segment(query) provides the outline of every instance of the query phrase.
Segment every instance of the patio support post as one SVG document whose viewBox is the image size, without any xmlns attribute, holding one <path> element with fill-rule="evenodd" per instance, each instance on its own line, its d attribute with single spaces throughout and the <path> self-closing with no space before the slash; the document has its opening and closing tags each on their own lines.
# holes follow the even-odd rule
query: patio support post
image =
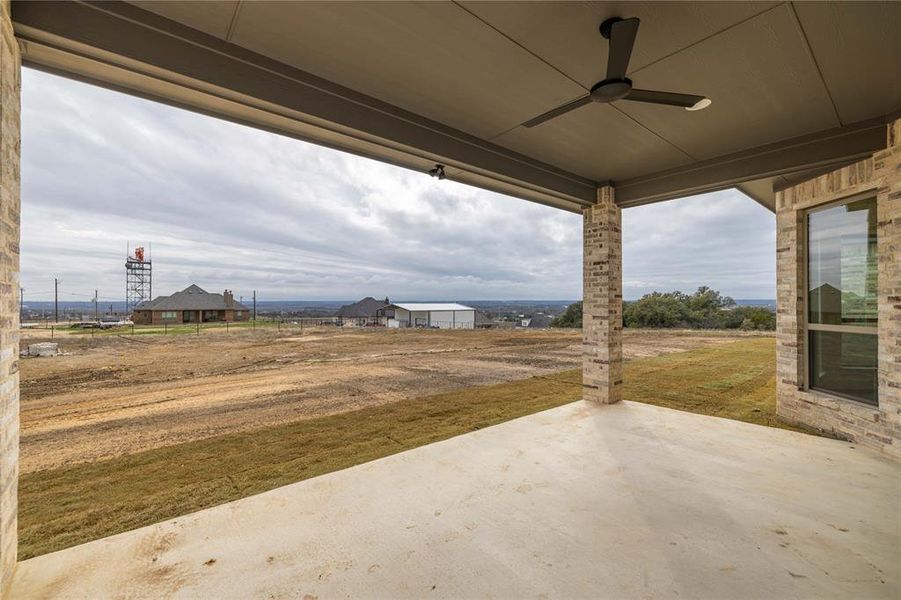
<svg viewBox="0 0 901 600">
<path fill-rule="evenodd" d="M 887 148 L 874 154 L 874 171 L 881 184 L 877 191 L 878 211 L 878 313 L 879 328 L 878 337 L 878 383 L 881 402 L 885 409 L 887 419 L 893 426 L 893 454 L 901 457 L 901 398 L 901 117 L 888 124 L 887 132 Z"/>
<path fill-rule="evenodd" d="M 19 385 L 18 366 L 19 344 L 19 293 L 20 200 L 19 195 L 20 126 L 20 54 L 11 23 L 9 0 L 0 0 L 0 597 L 7 597 L 17 557 L 17 491 L 19 444 Z"/>
<path fill-rule="evenodd" d="M 600 404 L 611 404 L 622 400 L 622 292 L 621 209 L 615 204 L 613 186 L 604 186 L 597 189 L 597 203 L 583 210 L 583 399 Z"/>
</svg>

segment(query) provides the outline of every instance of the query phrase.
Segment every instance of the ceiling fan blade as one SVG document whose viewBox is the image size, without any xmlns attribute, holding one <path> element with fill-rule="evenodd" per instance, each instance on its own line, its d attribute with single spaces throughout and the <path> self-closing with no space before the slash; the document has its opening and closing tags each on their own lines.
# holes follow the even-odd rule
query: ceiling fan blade
<svg viewBox="0 0 901 600">
<path fill-rule="evenodd" d="M 543 123 L 549 120 L 592 102 L 591 95 L 585 95 L 542 114 L 522 124 L 525 127 L 530 128 Z"/>
<path fill-rule="evenodd" d="M 633 101 L 666 105 L 682 107 L 688 109 L 698 109 L 706 107 L 710 102 L 705 96 L 658 91 L 635 89 L 634 88 L 622 99 Z"/>
<path fill-rule="evenodd" d="M 621 79 L 625 77 L 640 23 L 639 18 L 629 18 L 613 23 L 610 31 L 608 61 L 606 79 Z"/>
</svg>

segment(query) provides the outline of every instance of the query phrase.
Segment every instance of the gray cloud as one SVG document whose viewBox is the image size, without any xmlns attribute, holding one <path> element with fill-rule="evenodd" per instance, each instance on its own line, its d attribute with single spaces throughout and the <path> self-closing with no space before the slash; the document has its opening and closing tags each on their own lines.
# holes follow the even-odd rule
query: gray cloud
<svg viewBox="0 0 901 600">
<path fill-rule="evenodd" d="M 581 217 L 448 181 L 438 182 L 421 174 L 26 69 L 23 73 L 22 284 L 31 300 L 48 298 L 53 276 L 60 276 L 65 294 L 90 294 L 96 287 L 104 299 L 123 297 L 125 244 L 152 243 L 155 292 L 168 293 L 194 282 L 214 291 L 227 286 L 246 296 L 255 288 L 263 299 L 343 299 L 367 295 L 443 299 L 569 299 L 581 296 Z M 627 298 L 648 290 L 709 284 L 740 297 L 770 297 L 774 294 L 773 217 L 737 192 L 725 193 L 624 211 L 624 274 Z"/>
<path fill-rule="evenodd" d="M 737 191 L 730 190 L 625 210 L 623 214 L 623 250 L 624 294 L 629 299 L 651 291 L 670 291 L 676 289 L 689 292 L 702 285 L 708 285 L 736 298 L 775 298 L 775 218 L 773 214 Z"/>
</svg>

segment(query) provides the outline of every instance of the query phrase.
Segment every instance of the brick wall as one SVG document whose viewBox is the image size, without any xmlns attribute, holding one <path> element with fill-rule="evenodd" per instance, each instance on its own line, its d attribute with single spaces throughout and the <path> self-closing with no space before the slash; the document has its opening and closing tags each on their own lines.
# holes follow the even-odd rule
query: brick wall
<svg viewBox="0 0 901 600">
<path fill-rule="evenodd" d="M 226 310 L 225 313 L 224 320 L 229 321 L 249 321 L 251 316 L 251 311 L 241 309 L 243 310 Z"/>
<path fill-rule="evenodd" d="M 612 187 L 606 186 L 598 189 L 597 204 L 583 210 L 583 399 L 605 404 L 619 402 L 622 398 L 622 314 L 621 211 L 614 201 L 614 191 Z"/>
<path fill-rule="evenodd" d="M 149 311 L 134 311 L 131 317 L 132 322 L 137 325 L 146 325 L 152 323 L 152 313 Z"/>
<path fill-rule="evenodd" d="M 17 557 L 17 498 L 19 419 L 18 354 L 19 348 L 19 230 L 20 217 L 19 182 L 20 54 L 11 26 L 9 0 L 0 0 L 0 453 L 0 562 L 0 595 L 6 595 Z"/>
<path fill-rule="evenodd" d="M 901 457 L 901 119 L 887 127 L 887 148 L 867 159 L 777 193 L 777 411 L 781 418 L 832 433 L 855 442 Z M 878 368 L 879 408 L 872 407 L 813 391 L 803 391 L 804 305 L 804 253 L 799 241 L 804 225 L 803 210 L 864 192 L 873 192 L 877 198 L 878 296 Z"/>
<path fill-rule="evenodd" d="M 132 321 L 137 325 L 162 325 L 166 324 L 173 325 L 184 324 L 183 315 L 183 311 L 172 311 L 177 314 L 174 319 L 162 319 L 162 311 L 135 311 L 132 316 Z M 223 322 L 246 321 L 250 320 L 251 311 L 247 310 L 242 310 L 238 311 L 231 309 L 217 311 L 219 315 L 218 320 Z M 195 315 L 190 323 L 197 323 L 197 316 Z M 241 312 L 240 316 L 236 313 Z"/>
</svg>

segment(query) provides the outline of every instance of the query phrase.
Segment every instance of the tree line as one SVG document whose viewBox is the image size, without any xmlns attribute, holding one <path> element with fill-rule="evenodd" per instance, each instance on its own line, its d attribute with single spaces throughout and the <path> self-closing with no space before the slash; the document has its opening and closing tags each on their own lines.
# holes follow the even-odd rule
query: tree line
<svg viewBox="0 0 901 600">
<path fill-rule="evenodd" d="M 733 299 L 703 285 L 691 295 L 678 291 L 664 293 L 658 292 L 647 294 L 635 301 L 623 302 L 623 323 L 624 327 L 645 328 L 737 329 L 748 330 L 776 330 L 776 314 L 771 308 L 760 306 L 737 306 Z M 570 305 L 563 314 L 551 321 L 551 327 L 563 327 L 582 328 L 582 301 Z"/>
</svg>

